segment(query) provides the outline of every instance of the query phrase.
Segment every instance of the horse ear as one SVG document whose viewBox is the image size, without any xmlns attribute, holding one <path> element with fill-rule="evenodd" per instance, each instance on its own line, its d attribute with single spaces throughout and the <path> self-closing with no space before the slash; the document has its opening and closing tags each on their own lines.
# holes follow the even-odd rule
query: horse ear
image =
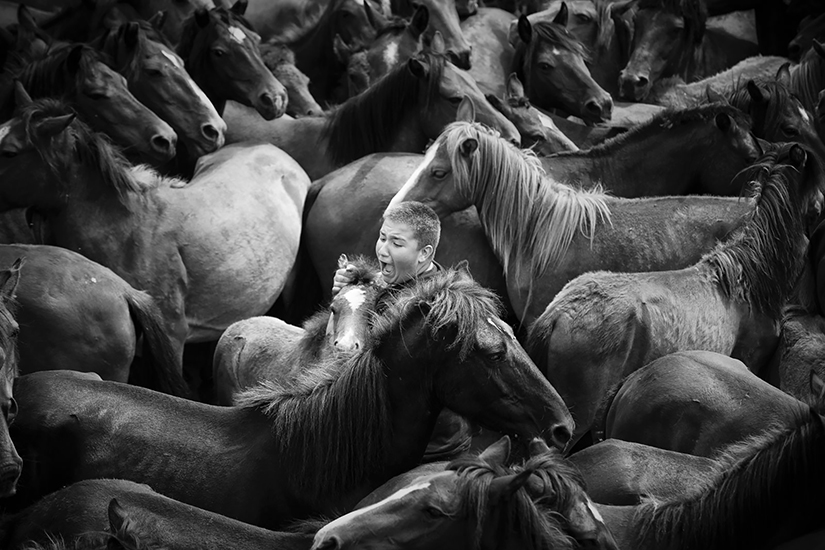
<svg viewBox="0 0 825 550">
<path fill-rule="evenodd" d="M 784 63 L 778 70 L 775 77 L 777 81 L 788 87 L 790 86 L 790 76 L 789 67 L 790 63 Z"/>
<path fill-rule="evenodd" d="M 409 59 L 407 63 L 408 68 L 413 75 L 417 78 L 422 79 L 427 79 L 429 72 L 429 65 L 421 59 L 413 57 Z"/>
<path fill-rule="evenodd" d="M 711 87 L 711 85 L 707 85 L 706 90 L 706 95 L 709 103 L 722 103 L 729 104 L 727 97 L 722 94 Z"/>
<path fill-rule="evenodd" d="M 532 26 L 527 16 L 525 15 L 521 15 L 518 20 L 517 26 L 519 38 L 525 43 L 529 44 L 531 40 L 532 36 Z"/>
<path fill-rule="evenodd" d="M 749 94 L 753 102 L 759 104 L 764 103 L 766 100 L 764 94 L 757 84 L 752 79 L 747 81 L 746 87 Z"/>
<path fill-rule="evenodd" d="M 352 54 L 352 51 L 349 45 L 341 38 L 340 34 L 336 33 L 333 40 L 333 51 L 335 56 L 341 64 L 347 65 Z"/>
<path fill-rule="evenodd" d="M 813 39 L 812 46 L 816 53 L 822 57 L 823 58 L 825 58 L 825 45 L 817 40 L 818 39 Z"/>
<path fill-rule="evenodd" d="M 560 26 L 565 27 L 567 26 L 569 13 L 567 5 L 565 2 L 562 2 L 559 11 L 553 21 L 553 23 L 559 24 Z"/>
<path fill-rule="evenodd" d="M 69 74 L 74 74 L 78 72 L 83 53 L 84 44 L 76 44 L 71 50 L 67 57 L 66 63 Z"/>
<path fill-rule="evenodd" d="M 20 272 L 23 262 L 22 258 L 17 258 L 10 268 L 0 271 L 0 295 L 5 303 L 14 298 L 20 277 Z"/>
<path fill-rule="evenodd" d="M 60 134 L 73 122 L 76 116 L 73 112 L 65 115 L 45 118 L 37 124 L 37 132 L 40 138 L 49 138 Z"/>
<path fill-rule="evenodd" d="M 421 4 L 416 9 L 412 17 L 408 27 L 412 35 L 416 38 L 420 37 L 426 29 L 429 23 L 429 10 L 425 5 Z"/>
<path fill-rule="evenodd" d="M 517 474 L 508 475 L 496 478 L 491 482 L 489 487 L 488 498 L 490 502 L 497 502 L 509 499 L 521 488 L 529 481 L 533 474 L 533 470 L 523 470 Z"/>
<path fill-rule="evenodd" d="M 715 124 L 723 133 L 728 131 L 731 127 L 732 123 L 731 117 L 726 113 L 718 113 L 715 117 Z"/>
<path fill-rule="evenodd" d="M 243 16 L 247 10 L 248 4 L 248 0 L 238 0 L 231 6 L 230 11 L 239 16 Z"/>
<path fill-rule="evenodd" d="M 205 8 L 198 8 L 194 14 L 195 20 L 198 26 L 202 28 L 207 27 L 210 21 L 210 16 L 209 11 Z"/>
<path fill-rule="evenodd" d="M 433 36 L 430 48 L 433 53 L 440 54 L 445 54 L 446 50 L 445 42 L 443 36 L 440 31 L 436 31 Z"/>
<path fill-rule="evenodd" d="M 796 169 L 801 171 L 804 167 L 807 160 L 807 153 L 804 148 L 797 144 L 793 144 L 789 151 L 789 158 L 790 162 Z"/>
<path fill-rule="evenodd" d="M 815 370 L 811 369 L 809 382 L 812 395 L 814 396 L 817 403 L 821 402 L 825 396 L 825 381 Z"/>
<path fill-rule="evenodd" d="M 460 150 L 461 154 L 466 158 L 470 157 L 476 152 L 478 147 L 478 143 L 476 139 L 472 138 L 467 138 L 461 143 Z"/>
<path fill-rule="evenodd" d="M 19 28 L 23 28 L 29 31 L 33 31 L 39 28 L 36 21 L 28 7 L 21 2 L 18 7 L 17 14 Z"/>
<path fill-rule="evenodd" d="M 496 442 L 490 445 L 481 453 L 480 453 L 478 458 L 489 464 L 505 464 L 509 457 L 511 449 L 511 442 L 509 436 L 505 435 Z"/>
<path fill-rule="evenodd" d="M 507 97 L 515 98 L 519 98 L 524 97 L 524 89 L 523 85 L 515 72 L 512 72 L 508 77 L 506 85 Z"/>
<path fill-rule="evenodd" d="M 537 437 L 530 441 L 529 448 L 530 456 L 533 457 L 551 452 L 550 448 L 545 441 L 545 440 L 539 437 Z"/>
<path fill-rule="evenodd" d="M 164 26 L 167 19 L 167 10 L 161 10 L 152 16 L 148 21 L 150 25 L 157 30 L 161 30 Z"/>
<path fill-rule="evenodd" d="M 129 49 L 133 49 L 137 46 L 138 42 L 138 36 L 140 29 L 138 22 L 131 22 L 126 25 L 124 32 L 124 41 L 126 45 Z"/>
<path fill-rule="evenodd" d="M 15 103 L 18 108 L 28 106 L 32 104 L 33 100 L 25 89 L 22 83 L 18 80 L 16 80 L 14 85 L 15 89 Z"/>
<path fill-rule="evenodd" d="M 457 109 L 456 120 L 464 122 L 475 122 L 475 107 L 473 102 L 466 94 L 462 99 Z"/>
</svg>

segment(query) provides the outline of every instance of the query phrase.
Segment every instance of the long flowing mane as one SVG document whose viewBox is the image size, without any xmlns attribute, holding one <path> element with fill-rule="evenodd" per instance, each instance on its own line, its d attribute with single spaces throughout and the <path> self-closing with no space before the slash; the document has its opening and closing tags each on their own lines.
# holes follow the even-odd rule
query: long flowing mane
<svg viewBox="0 0 825 550">
<path fill-rule="evenodd" d="M 100 53 L 88 46 L 83 46 L 68 44 L 60 44 L 50 49 L 48 53 L 41 59 L 19 66 L 12 64 L 8 67 L 9 72 L 22 83 L 29 94 L 33 97 L 50 97 L 70 95 L 76 92 L 79 83 L 83 81 L 95 63 L 103 63 L 103 59 Z M 73 74 L 69 71 L 67 62 L 70 55 L 76 48 L 80 48 L 77 70 Z"/>
<path fill-rule="evenodd" d="M 58 181 L 65 183 L 67 174 L 71 174 L 77 164 L 93 171 L 100 176 L 103 182 L 115 191 L 123 204 L 127 204 L 126 197 L 128 193 L 143 193 L 148 189 L 156 186 L 160 176 L 148 167 L 143 166 L 133 169 L 126 159 L 104 134 L 94 132 L 82 121 L 75 119 L 65 132 L 48 140 L 38 139 L 35 127 L 42 118 L 62 116 L 73 112 L 64 102 L 52 99 L 40 99 L 19 110 L 18 114 L 24 122 L 29 143 L 37 150 Z"/>
<path fill-rule="evenodd" d="M 750 127 L 751 121 L 749 116 L 733 106 L 721 102 L 717 103 L 706 104 L 679 110 L 666 109 L 643 123 L 634 126 L 630 129 L 597 145 L 583 151 L 563 152 L 556 155 L 567 157 L 573 156 L 590 158 L 605 157 L 613 155 L 617 149 L 625 147 L 631 143 L 637 143 L 650 139 L 662 138 L 662 134 L 664 130 L 683 125 L 711 122 L 718 114 L 727 114 L 738 126 L 746 128 Z"/>
<path fill-rule="evenodd" d="M 512 70 L 518 73 L 525 86 L 529 86 L 532 68 L 536 54 L 543 43 L 548 43 L 553 46 L 569 51 L 581 56 L 588 63 L 591 59 L 590 53 L 581 42 L 564 27 L 551 21 L 540 21 L 532 24 L 532 31 L 533 35 L 529 43 L 518 40 L 512 62 Z"/>
<path fill-rule="evenodd" d="M 800 418 L 797 426 L 768 432 L 748 442 L 750 454 L 732 463 L 725 461 L 720 465 L 719 475 L 709 487 L 685 499 L 663 503 L 645 503 L 636 512 L 636 539 L 639 545 L 648 543 L 647 547 L 692 550 L 763 547 L 781 525 L 790 523 L 799 526 L 806 522 L 813 528 L 813 521 L 820 522 L 825 512 L 822 489 L 825 484 L 825 470 L 821 466 L 825 460 L 825 429 L 822 418 L 811 410 Z"/>
<path fill-rule="evenodd" d="M 757 186 L 756 206 L 749 215 L 751 219 L 732 236 L 703 257 L 699 264 L 708 267 L 714 280 L 729 299 L 747 303 L 757 311 L 779 318 L 786 300 L 794 287 L 806 261 L 805 251 L 807 247 L 805 219 L 809 205 L 809 197 L 815 185 L 792 165 L 780 164 L 785 156 L 795 144 L 786 144 L 780 149 L 767 153 L 759 163 L 745 169 L 741 174 Z M 812 158 L 807 164 L 815 165 Z"/>
<path fill-rule="evenodd" d="M 458 475 L 456 488 L 461 505 L 456 514 L 469 518 L 470 525 L 476 525 L 472 548 L 480 549 L 485 526 L 489 526 L 491 507 L 488 498 L 490 484 L 497 478 L 526 470 L 531 471 L 554 490 L 559 489 L 565 493 L 552 502 L 542 498 L 533 498 L 525 488 L 518 489 L 503 506 L 505 510 L 498 509 L 502 522 L 497 527 L 497 533 L 502 534 L 511 540 L 515 537 L 522 543 L 525 550 L 541 549 L 570 550 L 576 546 L 574 541 L 564 533 L 564 512 L 567 508 L 567 492 L 571 483 L 576 486 L 582 480 L 574 469 L 557 458 L 530 459 L 523 466 L 513 467 L 489 463 L 477 456 L 467 455 L 451 461 L 445 469 L 455 471 Z"/>
<path fill-rule="evenodd" d="M 790 68 L 790 88 L 800 100 L 805 108 L 812 111 L 816 108 L 818 101 L 818 95 L 819 91 L 825 88 L 825 58 L 813 48 L 810 48 L 803 57 L 799 64 Z"/>
<path fill-rule="evenodd" d="M 554 181 L 546 177 L 538 159 L 532 152 L 518 149 L 479 125 L 463 122 L 455 122 L 446 127 L 433 146 L 443 145 L 450 156 L 456 186 L 459 192 L 473 200 L 479 208 L 479 216 L 494 250 L 501 260 L 506 273 L 514 265 L 518 277 L 526 273 L 533 280 L 563 259 L 577 231 L 592 240 L 599 222 L 610 222 L 610 213 L 600 186 L 590 190 L 580 190 Z M 460 153 L 460 145 L 467 137 L 478 141 L 478 148 L 469 161 Z"/>
<path fill-rule="evenodd" d="M 329 151 L 335 163 L 345 164 L 371 153 L 386 149 L 402 121 L 419 107 L 428 108 L 430 100 L 437 96 L 446 58 L 438 53 L 422 52 L 417 56 L 429 66 L 426 85 L 421 86 L 418 78 L 411 73 L 406 63 L 399 65 L 365 91 L 350 99 L 330 113 L 323 132 L 328 141 Z"/>
<path fill-rule="evenodd" d="M 385 367 L 378 354 L 382 347 L 391 345 L 415 316 L 424 316 L 424 323 L 435 340 L 443 330 L 451 329 L 448 349 L 458 350 L 459 355 L 468 353 L 475 343 L 476 333 L 480 325 L 499 313 L 500 305 L 492 292 L 483 288 L 462 270 L 447 270 L 421 281 L 393 297 L 385 310 L 373 323 L 373 346 L 350 355 L 337 354 L 328 358 L 327 368 L 314 369 L 293 381 L 281 384 L 266 382 L 239 395 L 236 403 L 242 407 L 259 409 L 271 419 L 279 448 L 300 468 L 293 475 L 299 489 L 317 497 L 339 495 L 360 486 L 384 468 L 387 449 L 391 439 L 391 417 Z M 424 367 L 437 368 L 438 364 Z"/>
</svg>

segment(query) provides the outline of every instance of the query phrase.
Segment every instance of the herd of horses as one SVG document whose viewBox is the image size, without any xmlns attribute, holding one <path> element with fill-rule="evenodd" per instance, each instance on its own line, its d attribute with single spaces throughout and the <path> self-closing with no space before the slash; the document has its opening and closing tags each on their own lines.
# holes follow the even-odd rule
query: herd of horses
<svg viewBox="0 0 825 550">
<path fill-rule="evenodd" d="M 814 548 L 825 535 L 825 318 L 825 6 L 806 0 L 383 0 L 29 0 L 0 3 L 0 498 L 0 549 L 313 549 L 631 549 Z M 429 205 L 441 219 L 440 272 L 388 296 L 372 255 L 384 209 L 410 199 Z M 352 265 L 353 282 L 331 297 L 332 272 Z"/>
</svg>

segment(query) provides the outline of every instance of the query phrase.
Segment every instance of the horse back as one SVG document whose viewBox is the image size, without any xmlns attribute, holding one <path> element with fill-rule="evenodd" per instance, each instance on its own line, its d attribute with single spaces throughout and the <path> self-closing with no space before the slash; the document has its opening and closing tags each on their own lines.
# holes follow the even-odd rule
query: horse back
<svg viewBox="0 0 825 550">
<path fill-rule="evenodd" d="M 153 491 L 149 486 L 124 480 L 106 479 L 93 479 L 78 482 L 48 495 L 19 513 L 5 518 L 0 526 L 0 544 L 8 550 L 19 548 L 33 540 L 45 545 L 50 535 L 69 541 L 90 533 L 110 531 L 109 504 L 115 498 L 129 524 L 130 533 L 148 547 L 174 548 L 180 550 L 198 550 L 209 548 L 248 550 L 279 548 L 287 550 L 308 548 L 313 536 L 272 532 L 176 501 Z"/>
</svg>

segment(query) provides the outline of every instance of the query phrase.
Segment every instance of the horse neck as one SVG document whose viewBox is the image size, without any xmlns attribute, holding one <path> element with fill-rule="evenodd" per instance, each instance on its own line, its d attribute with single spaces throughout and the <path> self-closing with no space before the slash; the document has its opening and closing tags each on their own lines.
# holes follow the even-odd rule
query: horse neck
<svg viewBox="0 0 825 550">
<path fill-rule="evenodd" d="M 600 45 L 597 49 L 598 53 L 588 65 L 592 78 L 606 91 L 614 97 L 618 97 L 620 91 L 618 83 L 622 68 L 627 64 L 627 60 L 623 50 L 621 42 L 614 29 L 610 36 L 610 40 L 605 44 Z"/>
<path fill-rule="evenodd" d="M 574 180 L 581 173 L 587 174 L 587 179 L 581 178 L 579 182 L 587 188 L 601 184 L 615 196 L 630 197 L 676 194 L 687 190 L 695 177 L 697 165 L 694 161 L 698 152 L 705 147 L 702 141 L 696 139 L 688 125 L 679 125 L 668 129 L 657 129 L 645 130 L 620 137 L 605 147 L 560 154 L 545 163 L 545 167 L 557 181 Z M 680 170 L 674 170 L 673 166 L 680 166 Z"/>
</svg>

